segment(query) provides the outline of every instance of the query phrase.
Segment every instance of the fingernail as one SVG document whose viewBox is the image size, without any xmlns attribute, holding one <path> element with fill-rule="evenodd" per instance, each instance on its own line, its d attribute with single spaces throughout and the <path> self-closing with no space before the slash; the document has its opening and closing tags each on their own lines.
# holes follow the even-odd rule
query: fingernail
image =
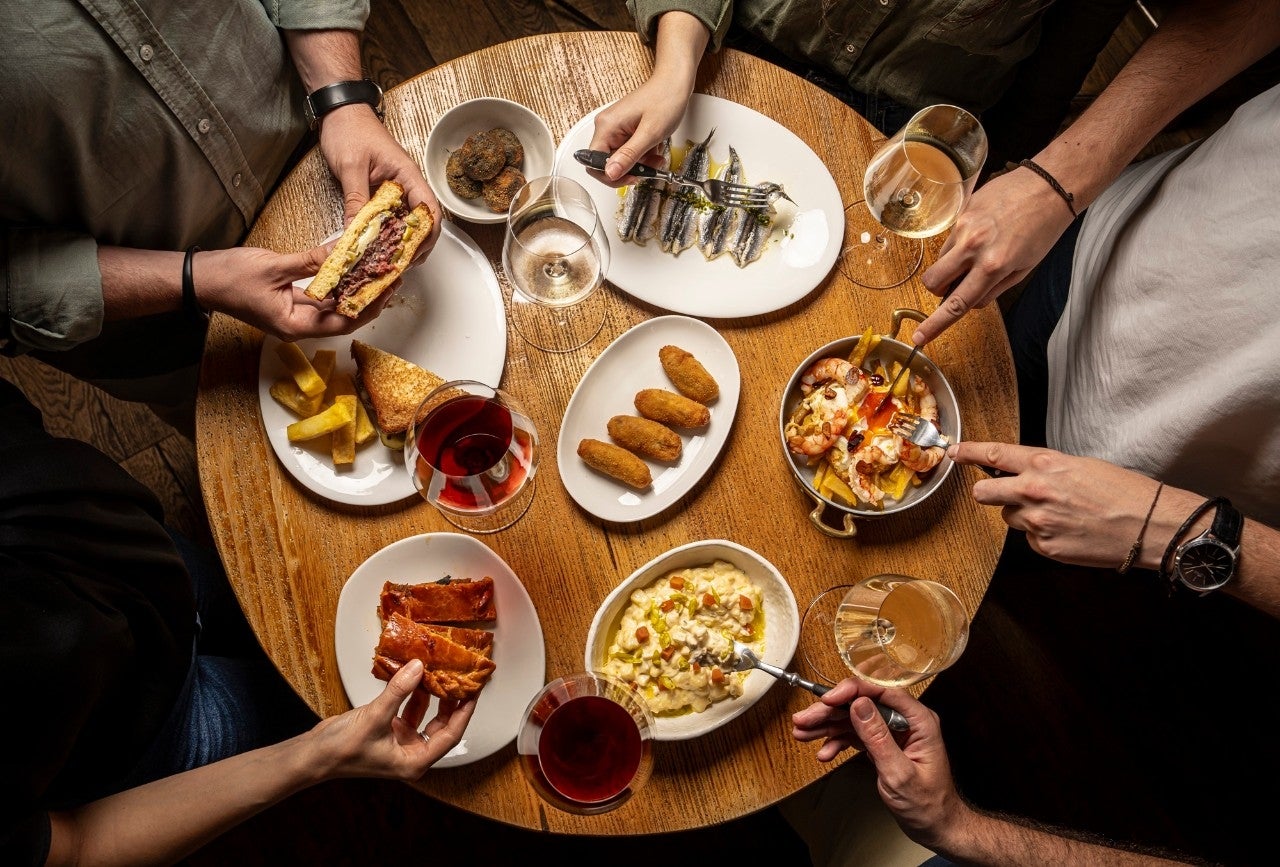
<svg viewBox="0 0 1280 867">
<path fill-rule="evenodd" d="M 912 343 L 918 346 L 923 345 L 926 341 L 926 336 L 923 331 L 917 330 L 912 334 Z"/>
<path fill-rule="evenodd" d="M 604 173 L 611 180 L 616 180 L 624 174 L 624 168 L 619 161 L 609 160 L 606 161 Z"/>
<path fill-rule="evenodd" d="M 875 716 L 875 709 L 873 704 L 870 699 L 864 697 L 856 700 L 852 706 L 854 712 L 858 719 L 862 721 L 869 721 Z"/>
</svg>

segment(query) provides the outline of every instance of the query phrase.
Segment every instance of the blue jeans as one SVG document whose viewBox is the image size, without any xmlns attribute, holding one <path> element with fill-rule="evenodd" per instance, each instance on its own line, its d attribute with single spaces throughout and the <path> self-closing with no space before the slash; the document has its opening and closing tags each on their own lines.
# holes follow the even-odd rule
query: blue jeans
<svg viewBox="0 0 1280 867">
<path fill-rule="evenodd" d="M 1082 213 L 1066 230 L 1033 273 L 1015 302 L 1009 307 L 1004 316 L 1016 371 L 1021 420 L 1020 441 L 1023 445 L 1044 446 L 1048 391 L 1047 344 L 1064 310 L 1070 284 L 1073 256 L 1084 215 Z"/>
<path fill-rule="evenodd" d="M 266 658 L 243 616 L 216 554 L 169 530 L 190 574 L 196 596 L 198 629 L 188 677 L 169 718 L 144 757 L 125 782 L 126 789 L 283 740 L 310 728 L 318 721 Z"/>
</svg>

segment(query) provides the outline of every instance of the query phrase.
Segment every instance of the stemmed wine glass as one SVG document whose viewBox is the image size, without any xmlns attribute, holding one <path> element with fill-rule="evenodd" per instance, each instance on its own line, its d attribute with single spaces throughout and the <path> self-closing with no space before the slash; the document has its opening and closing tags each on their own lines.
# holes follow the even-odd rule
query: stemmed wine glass
<svg viewBox="0 0 1280 867">
<path fill-rule="evenodd" d="M 509 208 L 503 246 L 503 265 L 506 278 L 511 285 L 511 314 L 514 327 L 529 344 L 549 352 L 567 352 L 581 347 L 597 335 L 604 321 L 604 300 L 596 290 L 602 285 L 608 270 L 610 257 L 607 233 L 589 193 L 578 183 L 562 176 L 533 178 L 516 193 Z"/>
<path fill-rule="evenodd" d="M 905 687 L 935 675 L 955 663 L 968 643 L 969 619 L 962 602 L 948 586 L 935 581 L 894 574 L 878 574 L 857 583 L 835 586 L 818 595 L 810 604 L 802 620 L 801 635 L 806 662 L 818 678 L 834 684 L 843 668 L 869 682 L 888 687 Z"/>
<path fill-rule="evenodd" d="M 439 385 L 424 400 L 407 435 L 404 447 L 405 463 L 420 494 L 453 525 L 473 533 L 486 534 L 506 528 L 522 516 L 532 502 L 538 455 L 538 435 L 531 419 L 518 402 L 506 392 L 477 381 L 457 380 Z"/>
<path fill-rule="evenodd" d="M 958 106 L 942 104 L 924 107 L 876 151 L 863 176 L 863 198 L 846 206 L 846 245 L 841 254 L 841 270 L 858 285 L 879 289 L 899 285 L 914 275 L 923 258 L 923 243 L 919 239 L 934 236 L 951 227 L 971 195 L 988 151 L 986 134 L 977 118 Z"/>
</svg>

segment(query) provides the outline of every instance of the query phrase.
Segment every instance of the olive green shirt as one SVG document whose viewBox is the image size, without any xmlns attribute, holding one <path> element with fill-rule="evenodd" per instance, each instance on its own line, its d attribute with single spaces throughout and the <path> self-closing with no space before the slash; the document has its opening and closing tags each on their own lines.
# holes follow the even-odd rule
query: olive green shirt
<svg viewBox="0 0 1280 867">
<path fill-rule="evenodd" d="M 7 1 L 0 33 L 0 207 L 0 340 L 9 352 L 36 349 L 63 350 L 99 335 L 103 320 L 102 286 L 97 261 L 97 244 L 177 251 L 197 243 L 209 249 L 233 246 L 242 239 L 307 128 L 301 111 L 302 85 L 292 64 L 280 29 L 363 29 L 369 0 L 40 0 L 32 2 Z"/>
<path fill-rule="evenodd" d="M 654 39 L 658 17 L 666 11 L 681 10 L 696 16 L 712 33 L 711 50 L 719 50 L 732 22 L 788 56 L 838 75 L 859 92 L 888 97 L 910 108 L 939 103 L 957 104 L 977 113 L 991 107 L 1011 81 L 1018 64 L 1033 52 L 1039 42 L 1042 16 L 1053 0 L 772 0 L 626 0 L 643 38 Z"/>
</svg>

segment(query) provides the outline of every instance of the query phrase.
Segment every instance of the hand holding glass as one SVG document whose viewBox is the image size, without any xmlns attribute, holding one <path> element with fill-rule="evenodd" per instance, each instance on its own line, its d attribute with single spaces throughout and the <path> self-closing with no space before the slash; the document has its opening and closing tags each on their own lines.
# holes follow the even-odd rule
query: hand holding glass
<svg viewBox="0 0 1280 867">
<path fill-rule="evenodd" d="M 834 683 L 841 663 L 861 679 L 886 687 L 905 687 L 935 675 L 952 665 L 961 655 L 968 641 L 969 620 L 965 608 L 953 591 L 942 583 L 895 574 L 880 574 L 853 585 L 843 585 L 829 589 L 815 598 L 806 612 L 802 626 L 808 663 L 820 677 Z"/>
<path fill-rule="evenodd" d="M 531 419 L 516 400 L 503 391 L 475 381 L 459 380 L 441 384 L 426 397 L 405 439 L 405 463 L 420 494 L 454 526 L 476 533 L 492 533 L 511 525 L 526 511 L 535 493 L 533 483 L 537 465 L 537 434 Z"/>
</svg>

